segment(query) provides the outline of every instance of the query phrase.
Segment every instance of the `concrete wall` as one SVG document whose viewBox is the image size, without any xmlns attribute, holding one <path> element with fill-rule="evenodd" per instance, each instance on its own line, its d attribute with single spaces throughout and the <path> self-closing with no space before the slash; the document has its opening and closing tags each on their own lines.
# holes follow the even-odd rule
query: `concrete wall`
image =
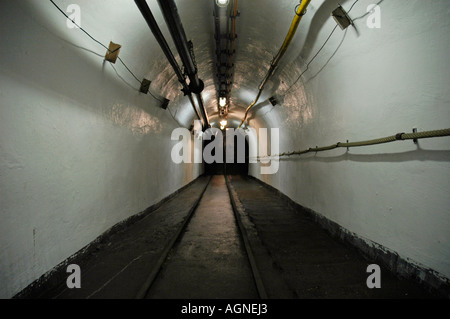
<svg viewBox="0 0 450 319">
<path fill-rule="evenodd" d="M 158 98 L 166 97 L 172 100 L 168 110 L 159 109 L 160 102 L 137 91 L 139 84 L 119 62 L 114 65 L 102 62 L 105 50 L 78 29 L 68 29 L 65 19 L 49 1 L 15 0 L 0 3 L 0 297 L 10 297 L 117 223 L 155 203 L 197 177 L 202 171 L 201 166 L 173 164 L 169 159 L 172 145 L 170 135 L 174 127 L 189 126 L 194 115 L 188 101 L 180 92 L 180 84 L 136 7 L 128 0 L 56 0 L 64 11 L 72 3 L 81 5 L 82 26 L 105 45 L 112 41 L 122 44 L 120 55 L 138 77 L 152 80 L 151 92 Z M 329 13 L 340 3 L 348 10 L 355 1 L 313 0 L 290 47 L 249 118 L 250 127 L 280 128 L 280 152 L 289 151 L 346 141 L 365 140 L 404 131 L 446 128 L 450 117 L 448 83 L 449 25 L 447 0 L 421 1 L 384 0 L 381 4 L 381 28 L 368 29 L 364 15 L 371 0 L 358 0 L 350 13 L 357 27 L 342 31 L 338 28 L 302 78 L 286 93 L 336 25 Z M 389 248 L 412 262 L 450 278 L 449 183 L 450 141 L 447 137 L 420 141 L 418 147 L 410 141 L 350 150 L 343 149 L 281 160 L 277 174 L 261 176 L 258 164 L 250 166 L 252 175 L 277 188 L 298 203 L 315 211 L 361 237 Z M 255 0 L 239 2 L 240 16 L 237 23 L 237 41 L 230 123 L 239 123 L 244 110 L 255 98 L 259 84 L 285 36 L 298 0 Z M 188 38 L 193 40 L 201 78 L 205 81 L 204 99 L 210 116 L 217 123 L 215 83 L 213 1 L 177 1 Z M 148 1 L 162 32 L 170 39 L 156 1 Z M 266 100 L 273 95 L 280 102 L 274 107 Z"/>
<path fill-rule="evenodd" d="M 175 165 L 170 159 L 171 149 L 175 142 L 170 140 L 172 129 L 180 126 L 167 111 L 160 108 L 160 103 L 150 96 L 138 93 L 139 84 L 118 62 L 115 66 L 103 61 L 104 50 L 79 31 L 66 28 L 65 20 L 49 1 L 1 1 L 0 6 L 0 248 L 0 299 L 12 296 L 117 223 L 149 207 L 196 178 L 203 171 L 200 165 Z M 144 76 L 124 47 L 124 59 L 139 76 Z M 101 39 L 110 39 L 108 34 L 96 31 L 92 32 Z M 174 109 L 185 100 L 180 99 L 168 106 Z M 84 26 L 89 30 L 87 17 Z M 48 16 L 41 16 L 43 10 Z"/>
<path fill-rule="evenodd" d="M 329 14 L 338 4 L 332 1 L 313 1 L 304 20 L 299 27 L 306 35 L 295 39 L 301 48 L 299 56 L 288 61 L 270 82 L 281 83 L 274 93 L 280 103 L 273 108 L 267 101 L 259 103 L 250 126 L 280 127 L 280 152 L 306 149 L 310 147 L 330 145 L 339 142 L 365 140 L 405 132 L 449 128 L 450 102 L 448 58 L 450 51 L 448 12 L 450 8 L 449 1 L 384 1 L 380 3 L 381 15 L 381 28 L 369 29 L 366 23 L 368 16 L 355 20 L 355 26 L 343 31 L 338 27 L 329 41 L 301 79 L 288 94 L 284 93 L 304 69 L 306 64 L 322 45 L 336 24 Z M 450 278 L 450 137 L 420 140 L 418 146 L 409 141 L 362 148 L 340 149 L 327 152 L 292 157 L 281 160 L 278 174 L 261 176 L 258 165 L 252 165 L 251 174 L 278 189 L 298 203 L 322 215 L 362 238 L 382 245 L 398 253 L 400 257 L 420 266 L 438 272 L 438 276 Z M 349 14 L 354 18 L 362 16 L 372 1 L 359 1 Z M 347 10 L 354 1 L 345 1 L 343 5 Z"/>
</svg>

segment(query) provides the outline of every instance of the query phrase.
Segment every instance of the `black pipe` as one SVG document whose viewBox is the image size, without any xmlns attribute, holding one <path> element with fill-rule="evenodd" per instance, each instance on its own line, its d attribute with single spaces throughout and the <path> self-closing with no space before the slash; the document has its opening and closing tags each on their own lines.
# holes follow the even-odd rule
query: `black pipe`
<svg viewBox="0 0 450 319">
<path fill-rule="evenodd" d="M 220 8 L 218 7 L 217 3 L 215 3 L 214 12 L 215 31 L 216 49 L 216 57 L 217 61 L 216 65 L 217 69 L 218 85 L 217 84 L 219 94 L 218 99 L 223 95 L 221 81 L 222 83 L 222 78 L 226 78 L 227 69 L 225 69 L 225 72 L 222 72 L 222 51 L 221 40 L 222 34 L 220 28 L 220 21 L 219 12 Z"/>
<path fill-rule="evenodd" d="M 204 82 L 198 78 L 197 70 L 190 52 L 186 35 L 180 19 L 176 5 L 174 0 L 158 0 L 159 5 L 176 47 L 187 74 L 190 80 L 189 87 L 190 90 L 197 95 L 200 109 L 208 126 L 209 126 L 208 118 L 201 95 L 200 95 L 204 88 Z"/>
<path fill-rule="evenodd" d="M 177 76 L 179 81 L 183 86 L 183 90 L 184 94 L 188 96 L 196 115 L 198 119 L 202 119 L 197 109 L 193 99 L 191 91 L 180 68 L 177 63 L 175 58 L 172 53 L 157 23 L 148 5 L 145 0 L 135 0 L 136 4 L 151 30 L 168 60 L 175 72 Z M 206 118 L 203 118 L 204 124 L 206 126 L 208 122 Z"/>
<path fill-rule="evenodd" d="M 175 2 L 172 0 L 158 0 L 161 9 L 178 52 L 180 55 L 181 60 L 189 77 L 190 81 L 190 87 L 192 86 L 191 92 L 196 93 L 201 93 L 202 87 L 201 81 L 198 77 L 196 68 L 191 57 L 187 39 L 184 29 L 181 22 Z"/>
<path fill-rule="evenodd" d="M 207 113 L 204 106 L 204 102 L 201 93 L 197 93 L 199 94 L 196 94 L 198 103 L 199 103 L 200 109 L 201 110 L 206 122 L 206 126 L 209 127 L 210 127 L 209 120 Z"/>
</svg>

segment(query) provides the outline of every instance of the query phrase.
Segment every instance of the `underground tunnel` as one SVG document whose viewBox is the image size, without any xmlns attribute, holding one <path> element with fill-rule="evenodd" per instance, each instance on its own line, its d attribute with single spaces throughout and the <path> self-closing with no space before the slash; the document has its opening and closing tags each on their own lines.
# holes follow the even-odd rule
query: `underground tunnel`
<svg viewBox="0 0 450 319">
<path fill-rule="evenodd" d="M 446 298 L 450 297 L 450 136 L 449 1 L 329 0 L 107 0 L 0 1 L 0 298 L 5 299 L 288 299 L 361 299 Z M 254 301 L 255 305 L 222 307 L 221 312 L 265 314 L 264 302 Z M 176 311 L 187 312 L 214 311 L 188 304 Z"/>
</svg>

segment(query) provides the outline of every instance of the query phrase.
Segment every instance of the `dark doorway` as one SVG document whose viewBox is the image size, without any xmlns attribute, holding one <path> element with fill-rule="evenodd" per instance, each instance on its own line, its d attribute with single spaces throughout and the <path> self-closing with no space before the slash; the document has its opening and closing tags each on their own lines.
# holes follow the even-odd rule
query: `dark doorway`
<svg viewBox="0 0 450 319">
<path fill-rule="evenodd" d="M 244 135 L 240 134 L 239 132 L 235 132 L 235 134 L 227 134 L 226 131 L 222 131 L 223 139 L 223 154 L 221 163 L 217 161 L 209 164 L 205 162 L 205 175 L 248 175 L 249 159 L 249 147 L 248 142 Z M 204 140 L 203 148 L 214 141 L 215 136 L 210 140 Z M 213 150 L 211 155 L 215 156 L 215 150 Z"/>
</svg>

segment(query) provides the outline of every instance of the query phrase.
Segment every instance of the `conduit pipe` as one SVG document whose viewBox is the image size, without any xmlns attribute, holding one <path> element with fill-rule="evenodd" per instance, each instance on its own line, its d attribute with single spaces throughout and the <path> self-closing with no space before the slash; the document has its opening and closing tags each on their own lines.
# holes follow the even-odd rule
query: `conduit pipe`
<svg viewBox="0 0 450 319">
<path fill-rule="evenodd" d="M 243 119 L 238 128 L 240 128 L 245 121 L 251 108 L 256 104 L 260 97 L 264 87 L 267 81 L 273 73 L 277 67 L 278 63 L 286 51 L 294 36 L 298 26 L 303 16 L 306 12 L 307 7 L 312 0 L 302 0 L 296 12 L 296 14 L 291 24 L 290 28 L 286 37 L 282 45 L 277 54 L 273 60 L 267 73 L 263 80 L 258 88 L 258 93 L 255 99 L 247 108 Z"/>
<path fill-rule="evenodd" d="M 216 0 L 214 7 L 215 36 L 216 44 L 216 59 L 218 87 L 219 113 L 226 118 L 228 111 L 232 81 L 231 81 L 233 66 L 234 42 L 236 35 L 236 22 L 235 22 L 237 15 L 237 0 L 235 0 L 232 10 L 229 10 L 228 6 L 220 6 Z M 225 97 L 226 101 L 226 106 L 220 105 L 220 99 Z M 228 19 L 232 19 L 231 28 L 230 27 Z"/>
<path fill-rule="evenodd" d="M 312 152 L 319 152 L 331 150 L 338 148 L 343 148 L 358 147 L 375 145 L 394 142 L 398 141 L 409 140 L 413 140 L 415 144 L 418 139 L 431 138 L 439 137 L 450 136 L 450 128 L 446 128 L 448 129 L 443 129 L 428 131 L 408 133 L 398 133 L 394 135 L 375 139 L 355 142 L 345 142 L 347 143 L 339 142 L 332 145 L 321 147 L 310 148 L 303 150 L 299 151 L 285 152 L 279 154 L 257 157 L 257 159 L 264 158 L 272 157 L 274 156 L 279 157 L 295 155 L 301 155 L 306 154 Z"/>
<path fill-rule="evenodd" d="M 191 91 L 181 70 L 177 63 L 175 58 L 172 53 L 152 13 L 148 5 L 145 0 L 135 0 L 136 4 L 151 30 L 159 44 L 170 64 L 174 70 L 177 76 L 179 81 L 182 85 L 184 94 L 188 96 L 193 108 L 197 118 L 202 120 L 204 127 L 207 125 L 207 121 L 201 117 L 198 111 L 193 98 Z"/>
<path fill-rule="evenodd" d="M 219 97 L 226 97 L 228 104 L 230 98 L 233 70 L 233 58 L 235 50 L 236 28 L 236 19 L 238 15 L 238 0 L 234 0 L 234 4 L 230 13 L 224 13 L 229 9 L 226 7 L 220 7 L 216 2 L 214 11 L 215 21 L 215 28 L 217 63 L 218 71 L 217 71 L 219 83 Z M 227 39 L 225 49 L 221 42 L 222 37 Z M 222 54 L 226 54 L 228 60 L 223 63 Z M 228 25 L 224 26 L 228 22 L 227 18 L 231 18 L 231 29 Z M 222 67 L 225 67 L 225 71 L 222 73 Z M 224 84 L 225 90 L 221 89 Z"/>
<path fill-rule="evenodd" d="M 158 0 L 159 5 L 176 47 L 188 77 L 190 81 L 189 86 L 190 91 L 196 94 L 200 109 L 208 127 L 209 127 L 209 122 L 206 110 L 204 106 L 201 94 L 204 88 L 204 82 L 198 78 L 197 68 L 192 57 L 184 29 L 181 22 L 176 5 L 174 0 Z"/>
<path fill-rule="evenodd" d="M 227 52 L 225 51 L 222 45 L 222 40 L 226 35 L 226 30 L 223 29 L 224 19 L 222 18 L 226 17 L 226 13 L 227 7 L 219 7 L 215 2 L 214 15 L 215 29 L 216 51 L 216 57 L 217 61 L 216 61 L 218 84 L 218 98 L 223 97 L 226 92 L 226 86 L 224 90 L 221 86 L 226 85 L 226 71 L 222 73 L 222 68 L 227 66 L 222 61 L 222 54 Z"/>
<path fill-rule="evenodd" d="M 228 75 L 228 79 L 227 98 L 228 100 L 230 97 L 231 88 L 232 84 L 233 64 L 233 58 L 235 49 L 236 27 L 236 20 L 238 13 L 238 0 L 234 0 L 233 11 L 233 13 L 231 17 L 232 21 L 231 37 L 230 52 L 230 59 L 229 64 L 230 66 Z"/>
</svg>

